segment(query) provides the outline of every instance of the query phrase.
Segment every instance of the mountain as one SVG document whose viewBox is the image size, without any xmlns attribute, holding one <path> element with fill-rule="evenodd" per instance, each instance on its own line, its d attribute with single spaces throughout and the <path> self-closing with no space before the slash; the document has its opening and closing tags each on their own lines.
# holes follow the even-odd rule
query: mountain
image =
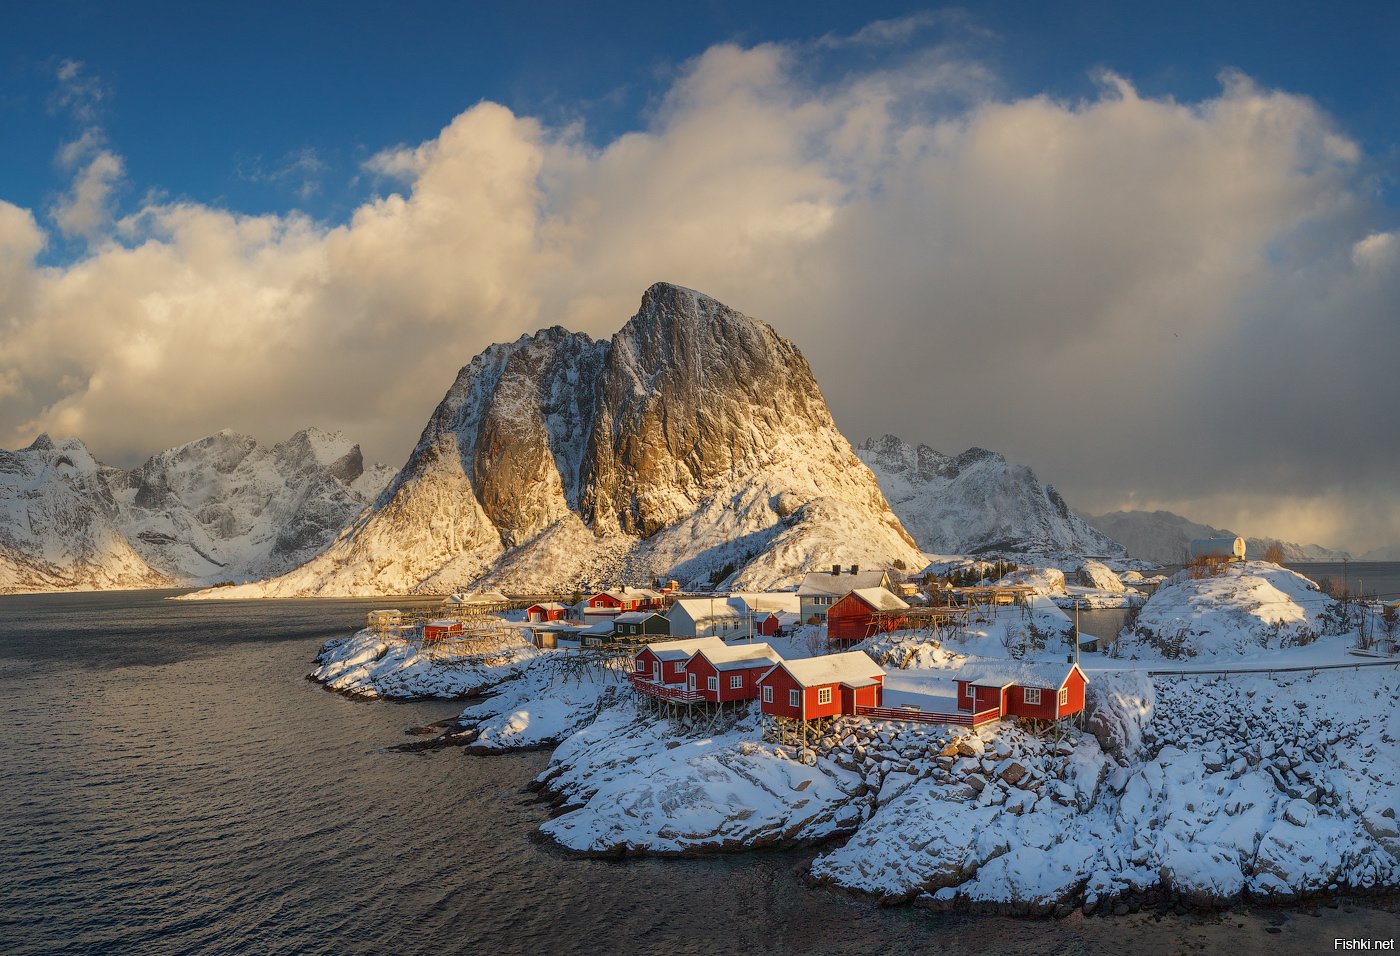
<svg viewBox="0 0 1400 956">
<path fill-rule="evenodd" d="M 1361 560 L 1372 561 L 1400 561 L 1400 544 L 1396 544 L 1371 550 L 1361 556 Z"/>
<path fill-rule="evenodd" d="M 1190 543 L 1194 539 L 1224 536 L 1235 537 L 1235 532 L 1194 522 L 1177 514 L 1160 510 L 1155 512 L 1119 511 L 1097 516 L 1085 516 L 1088 523 L 1123 544 L 1132 556 L 1160 564 L 1179 564 L 1187 561 Z M 1247 556 L 1261 559 L 1270 546 L 1277 544 L 1282 548 L 1285 562 L 1316 561 L 1323 562 L 1350 559 L 1350 554 L 1316 545 L 1302 545 L 1273 538 L 1246 538 Z"/>
<path fill-rule="evenodd" d="M 105 475 L 116 504 L 121 529 L 148 564 L 180 583 L 247 581 L 292 569 L 324 549 L 388 482 L 393 472 L 380 464 L 366 470 L 359 446 L 340 434 L 308 428 L 269 449 L 247 436 L 228 430 L 157 454 L 130 472 L 110 468 Z"/>
<path fill-rule="evenodd" d="M 269 449 L 249 437 L 228 431 L 160 453 L 132 471 L 99 464 L 79 439 L 54 442 L 46 434 L 22 451 L 0 451 L 0 592 L 167 587 L 261 578 L 299 565 L 324 548 L 377 494 L 392 474 L 382 465 L 365 468 L 359 447 L 338 434 L 308 429 Z"/>
<path fill-rule="evenodd" d="M 1093 528 L 1069 508 L 1052 486 L 1042 485 L 1029 467 L 1010 465 L 1002 455 L 976 447 L 951 458 L 925 445 L 914 446 L 892 435 L 863 441 L 856 453 L 875 475 L 891 507 L 923 550 L 939 554 L 1047 554 L 1121 558 L 1127 555 L 1120 544 Z"/>
<path fill-rule="evenodd" d="M 0 593 L 64 590 L 146 588 L 170 586 L 172 582 L 143 559 L 119 528 L 118 508 L 104 477 L 104 470 L 80 440 L 70 439 L 56 443 L 43 434 L 28 447 L 17 451 L 0 451 Z"/>
<path fill-rule="evenodd" d="M 254 585 L 202 595 L 220 597 L 383 594 L 409 591 L 444 592 L 479 586 L 520 591 L 571 589 L 579 584 L 668 577 L 690 582 L 723 581 L 741 589 L 793 584 L 804 570 L 829 564 L 916 565 L 921 556 L 882 496 L 877 483 L 836 428 L 809 367 L 797 348 L 766 325 L 695 291 L 660 282 L 645 291 L 639 311 L 607 342 L 555 327 L 486 349 L 462 369 L 429 421 L 407 462 L 377 501 L 322 554 L 287 575 Z"/>
</svg>

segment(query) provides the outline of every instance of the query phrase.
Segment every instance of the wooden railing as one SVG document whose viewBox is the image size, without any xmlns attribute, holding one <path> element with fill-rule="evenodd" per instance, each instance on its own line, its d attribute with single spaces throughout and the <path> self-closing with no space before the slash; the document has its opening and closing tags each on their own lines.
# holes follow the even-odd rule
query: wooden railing
<svg viewBox="0 0 1400 956">
<path fill-rule="evenodd" d="M 999 708 L 992 708 L 977 712 L 964 712 L 944 713 L 925 711 L 914 708 L 893 708 L 856 706 L 856 715 L 876 719 L 887 719 L 916 722 L 943 723 L 974 727 L 999 719 L 1001 715 Z"/>
<path fill-rule="evenodd" d="M 686 684 L 664 684 L 653 681 L 641 674 L 631 673 L 629 677 L 635 689 L 639 692 L 659 699 L 683 702 L 697 702 L 705 699 L 699 692 L 690 690 Z"/>
</svg>

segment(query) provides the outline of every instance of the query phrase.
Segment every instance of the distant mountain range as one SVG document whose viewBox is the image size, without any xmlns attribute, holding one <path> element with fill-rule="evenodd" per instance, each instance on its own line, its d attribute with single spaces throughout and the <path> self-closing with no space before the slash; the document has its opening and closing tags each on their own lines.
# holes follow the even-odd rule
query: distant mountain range
<svg viewBox="0 0 1400 956">
<path fill-rule="evenodd" d="M 1179 564 L 1187 561 L 1190 542 L 1197 539 L 1222 536 L 1235 537 L 1235 532 L 1198 523 L 1171 512 L 1119 511 L 1096 516 L 1086 516 L 1086 521 L 1101 532 L 1122 543 L 1131 556 L 1159 564 Z M 1339 561 L 1352 558 L 1349 553 L 1316 545 L 1302 545 L 1273 538 L 1246 538 L 1247 556 L 1260 559 L 1272 545 L 1281 546 L 1285 562 L 1316 561 L 1320 562 Z"/>
<path fill-rule="evenodd" d="M 955 456 L 944 455 L 925 445 L 912 445 L 893 435 L 863 441 L 856 453 L 874 474 L 896 514 L 924 551 L 944 555 L 989 554 L 1092 557 L 1118 559 L 1129 556 L 1121 544 L 1091 526 L 1072 510 L 1053 487 L 1041 483 L 1030 468 L 1010 464 L 1001 454 L 975 447 Z"/>
<path fill-rule="evenodd" d="M 55 442 L 45 435 L 19 451 L 0 451 L 0 592 L 171 587 L 255 579 L 295 567 L 320 551 L 375 497 L 392 473 L 381 464 L 365 469 L 359 447 L 340 434 L 308 429 L 269 449 L 247 436 L 227 431 L 163 452 L 131 471 L 99 464 L 79 439 Z"/>
</svg>

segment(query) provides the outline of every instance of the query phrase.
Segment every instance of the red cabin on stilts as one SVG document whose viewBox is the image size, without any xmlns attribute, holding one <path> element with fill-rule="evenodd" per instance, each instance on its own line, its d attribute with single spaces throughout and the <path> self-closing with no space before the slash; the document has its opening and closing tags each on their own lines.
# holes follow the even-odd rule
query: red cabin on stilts
<svg viewBox="0 0 1400 956">
<path fill-rule="evenodd" d="M 759 679 L 760 709 L 763 714 L 797 720 L 807 720 L 855 714 L 857 707 L 879 707 L 881 702 L 884 670 L 862 651 L 851 652 L 779 662 Z"/>
<path fill-rule="evenodd" d="M 832 604 L 827 613 L 827 637 L 830 642 L 848 643 L 863 640 L 881 632 L 900 630 L 908 624 L 897 616 L 888 613 L 908 609 L 909 605 L 901 598 L 883 587 L 853 590 Z M 878 622 L 874 619 L 876 612 L 884 612 Z"/>
</svg>

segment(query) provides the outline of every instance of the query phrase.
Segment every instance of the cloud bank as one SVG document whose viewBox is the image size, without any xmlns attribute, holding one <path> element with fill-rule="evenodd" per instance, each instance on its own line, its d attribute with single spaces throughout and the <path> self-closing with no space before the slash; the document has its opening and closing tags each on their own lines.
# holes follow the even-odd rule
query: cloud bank
<svg viewBox="0 0 1400 956">
<path fill-rule="evenodd" d="M 690 285 L 771 322 L 809 355 L 835 414 L 852 439 L 889 430 L 952 452 L 979 443 L 1033 465 L 1084 511 L 1162 506 L 1239 530 L 1362 548 L 1400 540 L 1396 356 L 1400 354 L 1400 243 L 1371 196 L 1368 159 L 1313 101 L 1226 74 L 1217 96 L 1195 104 L 1141 97 L 1127 79 L 1106 73 L 1085 101 L 1005 96 L 985 66 L 936 47 L 827 82 L 808 68 L 832 43 L 713 47 L 685 67 L 639 129 L 598 146 L 578 127 L 553 127 L 486 101 L 464 111 L 430 141 L 381 150 L 363 171 L 382 191 L 338 225 L 300 215 L 248 216 L 194 202 L 152 200 L 118 211 L 124 163 L 97 133 L 76 139 L 58 158 L 72 185 L 44 216 L 0 202 L 0 446 L 24 445 L 40 430 L 83 437 L 105 458 L 126 461 L 227 425 L 273 439 L 308 424 L 345 429 L 377 457 L 400 461 L 456 369 L 487 344 L 555 323 L 605 336 L 633 312 L 642 289 L 658 278 Z M 85 253 L 62 267 L 37 264 L 57 237 L 84 242 Z"/>
</svg>

